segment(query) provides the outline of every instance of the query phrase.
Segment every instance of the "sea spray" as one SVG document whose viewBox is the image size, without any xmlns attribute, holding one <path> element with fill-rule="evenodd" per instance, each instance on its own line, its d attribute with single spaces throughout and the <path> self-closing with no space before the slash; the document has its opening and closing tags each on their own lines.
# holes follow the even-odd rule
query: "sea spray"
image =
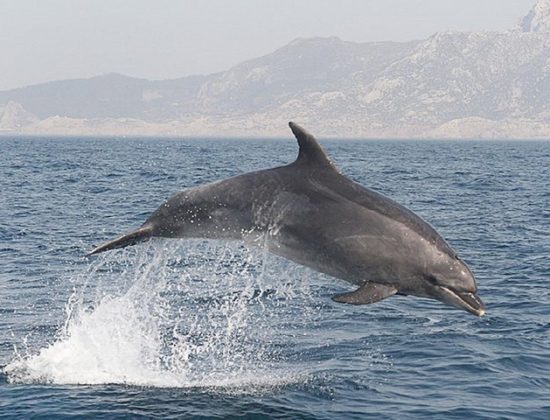
<svg viewBox="0 0 550 420">
<path fill-rule="evenodd" d="M 14 382 L 73 384 L 93 384 L 116 383 L 167 387 L 266 385 L 294 381 L 301 373 L 288 368 L 279 349 L 289 331 L 278 326 L 293 324 L 295 329 L 314 322 L 316 308 L 307 278 L 312 272 L 267 254 L 263 249 L 249 248 L 240 244 L 202 240 L 182 241 L 159 241 L 136 247 L 104 254 L 93 260 L 71 278 L 74 291 L 67 305 L 66 319 L 54 342 L 36 352 L 17 356 L 5 369 L 9 381 Z"/>
</svg>

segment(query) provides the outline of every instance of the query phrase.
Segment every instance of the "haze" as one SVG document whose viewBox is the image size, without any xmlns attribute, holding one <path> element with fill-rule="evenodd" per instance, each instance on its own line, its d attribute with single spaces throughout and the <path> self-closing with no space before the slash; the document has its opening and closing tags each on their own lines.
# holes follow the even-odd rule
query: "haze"
<svg viewBox="0 0 550 420">
<path fill-rule="evenodd" d="M 425 38 L 438 31 L 503 30 L 515 26 L 519 16 L 526 14 L 534 2 L 526 0 L 338 0 L 282 0 L 274 1 L 240 0 L 227 1 L 109 0 L 82 1 L 66 0 L 37 1 L 25 0 L 0 0 L 0 90 L 53 80 L 72 78 L 83 78 L 111 72 L 150 79 L 175 78 L 193 74 L 206 74 L 224 70 L 246 59 L 266 54 L 298 37 L 337 36 L 345 40 L 361 42 L 388 40 L 400 41 Z"/>
</svg>

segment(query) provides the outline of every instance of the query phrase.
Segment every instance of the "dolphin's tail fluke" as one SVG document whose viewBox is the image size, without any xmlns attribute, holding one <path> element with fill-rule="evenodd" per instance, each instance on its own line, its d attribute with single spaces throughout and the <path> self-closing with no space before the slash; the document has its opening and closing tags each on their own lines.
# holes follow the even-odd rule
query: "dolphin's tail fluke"
<svg viewBox="0 0 550 420">
<path fill-rule="evenodd" d="M 119 248 L 123 248 L 129 246 L 139 243 L 151 238 L 153 230 L 151 226 L 144 226 L 140 228 L 115 239 L 105 243 L 95 248 L 89 253 L 86 255 L 88 256 L 110 250 Z"/>
</svg>

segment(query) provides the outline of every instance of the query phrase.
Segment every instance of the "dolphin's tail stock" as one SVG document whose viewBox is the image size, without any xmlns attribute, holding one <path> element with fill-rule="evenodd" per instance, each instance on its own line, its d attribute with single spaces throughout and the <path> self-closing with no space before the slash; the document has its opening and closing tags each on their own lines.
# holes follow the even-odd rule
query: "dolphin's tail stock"
<svg viewBox="0 0 550 420">
<path fill-rule="evenodd" d="M 117 238 L 107 242 L 95 248 L 90 252 L 86 255 L 88 256 L 110 250 L 119 248 L 123 248 L 129 246 L 145 241 L 152 237 L 153 230 L 151 226 L 142 226 L 141 228 L 137 229 Z"/>
</svg>

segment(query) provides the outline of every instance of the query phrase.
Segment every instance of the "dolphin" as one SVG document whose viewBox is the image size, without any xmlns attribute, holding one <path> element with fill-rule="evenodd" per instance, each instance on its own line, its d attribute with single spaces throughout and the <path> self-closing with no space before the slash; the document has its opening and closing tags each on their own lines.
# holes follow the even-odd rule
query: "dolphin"
<svg viewBox="0 0 550 420">
<path fill-rule="evenodd" d="M 361 186 L 341 174 L 314 137 L 298 125 L 290 121 L 289 125 L 298 142 L 299 152 L 296 160 L 285 166 L 247 173 L 204 185 L 185 189 L 168 199 L 137 229 L 95 248 L 88 255 L 136 244 L 154 237 L 171 238 L 196 238 L 237 239 L 266 246 L 269 251 L 312 269 L 349 282 L 357 286 L 356 290 L 331 297 L 335 302 L 359 305 L 370 304 L 395 295 L 407 295 L 435 299 L 482 317 L 486 307 L 476 294 L 477 288 L 473 273 L 448 244 L 431 226 L 411 211 L 379 193 Z"/>
</svg>

